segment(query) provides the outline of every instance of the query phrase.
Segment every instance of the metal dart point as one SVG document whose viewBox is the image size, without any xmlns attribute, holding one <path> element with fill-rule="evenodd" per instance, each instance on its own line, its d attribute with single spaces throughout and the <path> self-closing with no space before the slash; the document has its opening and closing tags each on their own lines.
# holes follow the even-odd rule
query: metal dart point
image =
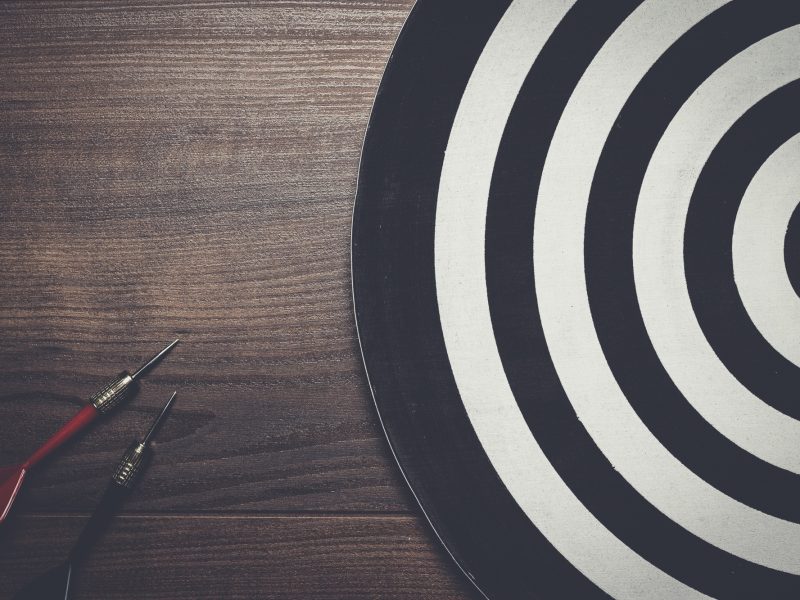
<svg viewBox="0 0 800 600">
<path fill-rule="evenodd" d="M 150 453 L 149 444 L 156 430 L 167 413 L 177 394 L 173 393 L 142 439 L 133 442 L 115 468 L 110 482 L 103 496 L 69 554 L 67 560 L 33 581 L 15 596 L 13 600 L 68 600 L 71 596 L 71 585 L 73 581 L 73 575 L 99 537 L 104 531 L 134 487 L 138 478 L 145 466 Z"/>
<path fill-rule="evenodd" d="M 146 362 L 132 374 L 124 371 L 97 393 L 91 396 L 87 405 L 83 408 L 25 461 L 21 464 L 0 468 L 0 524 L 5 520 L 24 480 L 26 473 L 67 441 L 84 429 L 99 416 L 107 414 L 122 403 L 130 394 L 133 389 L 133 384 L 145 373 L 159 362 L 180 340 L 176 339 Z"/>
<path fill-rule="evenodd" d="M 176 339 L 169 344 L 138 369 L 131 377 L 132 380 L 135 380 L 151 368 L 161 360 L 173 347 L 179 343 L 180 339 Z"/>
<path fill-rule="evenodd" d="M 150 369 L 162 359 L 180 340 L 176 339 L 150 359 L 131 375 L 127 372 L 123 372 L 103 389 L 90 398 L 90 403 L 102 414 L 108 413 L 121 403 L 130 393 L 132 384 L 142 375 Z"/>
<path fill-rule="evenodd" d="M 128 449 L 117 466 L 112 477 L 112 481 L 118 485 L 127 488 L 132 488 L 141 470 L 149 451 L 148 445 L 154 433 L 168 411 L 178 392 L 174 392 L 152 424 L 145 436 L 139 441 L 134 442 Z"/>
</svg>

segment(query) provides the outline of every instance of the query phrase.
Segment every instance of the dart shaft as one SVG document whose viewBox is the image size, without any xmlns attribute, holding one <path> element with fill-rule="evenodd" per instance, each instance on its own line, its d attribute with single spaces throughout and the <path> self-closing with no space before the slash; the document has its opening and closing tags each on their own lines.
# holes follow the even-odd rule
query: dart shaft
<svg viewBox="0 0 800 600">
<path fill-rule="evenodd" d="M 91 397 L 88 404 L 52 436 L 23 464 L 23 468 L 28 470 L 43 460 L 53 452 L 85 428 L 99 416 L 112 410 L 122 402 L 130 393 L 133 380 L 129 373 L 123 372 L 100 391 Z"/>
<path fill-rule="evenodd" d="M 83 560 L 118 512 L 122 504 L 129 494 L 131 490 L 112 482 L 108 486 L 102 498 L 70 551 L 69 559 L 75 567 Z"/>
<path fill-rule="evenodd" d="M 128 448 L 116 466 L 107 489 L 104 495 L 76 543 L 70 554 L 70 560 L 74 563 L 82 559 L 99 536 L 106 527 L 136 484 L 140 475 L 147 465 L 151 454 L 148 443 L 158 426 L 165 416 L 176 396 L 174 391 L 152 424 L 147 433 L 141 441 L 134 441 Z"/>
<path fill-rule="evenodd" d="M 44 459 L 78 433 L 84 429 L 100 415 L 100 414 L 94 406 L 90 404 L 83 408 L 30 456 L 23 465 L 24 469 L 29 470 Z"/>
<path fill-rule="evenodd" d="M 104 495 L 71 551 L 69 559 L 75 564 L 84 558 L 93 544 L 106 528 L 136 484 L 139 476 L 146 466 L 151 452 L 144 442 L 135 441 L 129 447 L 115 468 L 113 475 Z"/>
</svg>

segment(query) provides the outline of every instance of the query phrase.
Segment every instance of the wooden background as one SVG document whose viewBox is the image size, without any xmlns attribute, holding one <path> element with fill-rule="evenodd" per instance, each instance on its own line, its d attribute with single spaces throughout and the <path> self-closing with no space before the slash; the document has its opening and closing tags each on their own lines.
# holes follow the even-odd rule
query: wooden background
<svg viewBox="0 0 800 600">
<path fill-rule="evenodd" d="M 362 371 L 352 315 L 349 269 L 350 223 L 361 143 L 382 69 L 413 0 L 311 0 L 156 2 L 4 2 L 0 13 L 0 465 L 21 461 L 111 376 L 136 365 L 178 334 L 183 343 L 147 378 L 128 407 L 102 422 L 31 476 L 11 518 L 0 530 L 0 598 L 10 597 L 26 581 L 64 557 L 126 445 L 140 434 L 174 388 L 180 395 L 155 444 L 156 458 L 125 510 L 92 556 L 78 583 L 77 598 L 117 599 L 276 598 L 475 598 L 433 538 L 401 480 L 380 431 Z"/>
</svg>

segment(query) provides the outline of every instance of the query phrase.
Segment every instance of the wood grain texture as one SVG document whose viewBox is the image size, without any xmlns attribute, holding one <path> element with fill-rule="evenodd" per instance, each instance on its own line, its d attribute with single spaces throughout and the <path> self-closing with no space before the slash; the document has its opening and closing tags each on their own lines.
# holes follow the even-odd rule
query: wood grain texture
<svg viewBox="0 0 800 600">
<path fill-rule="evenodd" d="M 349 273 L 349 233 L 360 146 L 383 67 L 411 1 L 385 2 L 287 2 L 13 3 L 0 7 L 0 241 L 0 422 L 16 424 L 0 450 L 0 464 L 17 461 L 74 411 L 78 403 L 122 368 L 131 368 L 177 334 L 184 342 L 145 382 L 130 407 L 100 425 L 36 476 L 24 499 L 31 509 L 88 510 L 86 490 L 97 489 L 119 452 L 174 387 L 180 394 L 172 416 L 159 438 L 159 456 L 131 510 L 297 510 L 404 511 L 409 505 L 387 456 L 365 386 L 353 325 Z"/>
<path fill-rule="evenodd" d="M 105 544 L 92 559 L 78 598 L 457 598 L 470 594 L 425 527 L 388 454 L 365 383 L 353 324 L 349 270 L 350 223 L 361 143 L 382 70 L 413 0 L 309 0 L 150 2 L 0 2 L 0 434 L 0 464 L 18 462 L 69 417 L 92 392 L 123 368 L 130 369 L 178 334 L 184 341 L 142 384 L 139 396 L 32 474 L 11 519 L 0 532 L 0 598 L 64 553 L 128 442 L 139 435 L 173 388 L 180 396 L 155 445 L 155 459 Z"/>
<path fill-rule="evenodd" d="M 310 517 L 302 518 L 146 517 L 120 517 L 101 542 L 76 581 L 76 599 L 119 600 L 136 597 L 151 600 L 240 599 L 375 599 L 379 598 L 457 600 L 465 597 L 464 585 L 438 550 L 431 547 L 417 519 L 410 517 Z M 0 550 L 0 589 L 13 594 L 37 574 L 55 566 L 69 548 L 66 540 L 74 537 L 85 519 L 81 517 L 27 517 L 17 521 L 11 531 L 2 532 Z M 7 552 L 9 537 L 15 552 Z"/>
</svg>

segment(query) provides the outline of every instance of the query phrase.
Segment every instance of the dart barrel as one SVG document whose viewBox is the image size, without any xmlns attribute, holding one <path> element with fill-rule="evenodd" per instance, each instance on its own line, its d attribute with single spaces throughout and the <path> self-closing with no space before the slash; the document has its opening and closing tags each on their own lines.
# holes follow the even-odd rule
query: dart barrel
<svg viewBox="0 0 800 600">
<path fill-rule="evenodd" d="M 139 442 L 134 442 L 128 449 L 117 466 L 112 476 L 112 482 L 122 487 L 129 489 L 133 488 L 143 465 L 146 453 L 146 446 Z"/>
<path fill-rule="evenodd" d="M 131 385 L 134 381 L 130 374 L 126 372 L 122 372 L 104 388 L 92 396 L 89 401 L 97 410 L 101 414 L 106 414 L 115 408 L 130 395 L 131 389 Z"/>
</svg>

